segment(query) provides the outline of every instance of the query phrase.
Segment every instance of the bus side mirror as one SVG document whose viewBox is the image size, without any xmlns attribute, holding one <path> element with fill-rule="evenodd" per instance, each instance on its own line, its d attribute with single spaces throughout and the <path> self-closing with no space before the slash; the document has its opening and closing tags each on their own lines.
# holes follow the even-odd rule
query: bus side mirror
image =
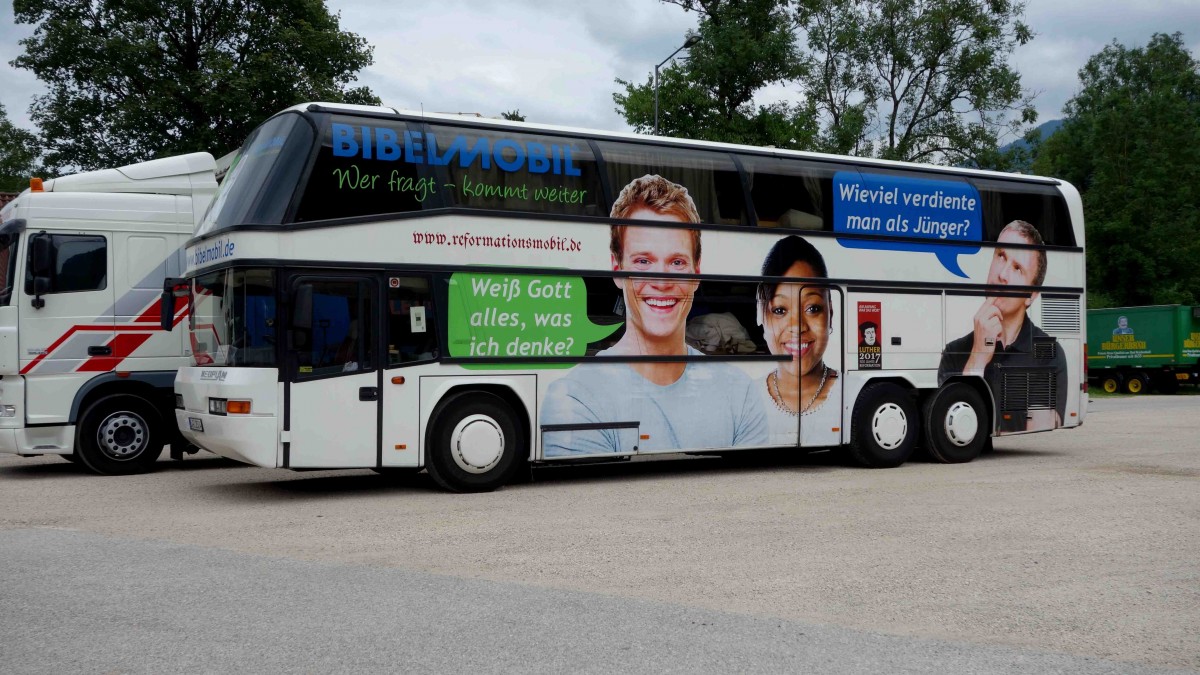
<svg viewBox="0 0 1200 675">
<path fill-rule="evenodd" d="M 54 252 L 50 236 L 44 233 L 40 233 L 30 238 L 29 272 L 32 279 L 32 289 L 34 297 L 31 303 L 35 309 L 40 309 L 45 306 L 45 301 L 41 296 L 49 293 L 51 286 L 51 278 L 55 269 Z"/>
<path fill-rule="evenodd" d="M 165 331 L 169 332 L 173 329 L 175 314 L 175 299 L 179 297 L 187 297 L 189 288 L 186 279 L 172 278 L 165 278 L 160 301 L 160 327 Z"/>
</svg>

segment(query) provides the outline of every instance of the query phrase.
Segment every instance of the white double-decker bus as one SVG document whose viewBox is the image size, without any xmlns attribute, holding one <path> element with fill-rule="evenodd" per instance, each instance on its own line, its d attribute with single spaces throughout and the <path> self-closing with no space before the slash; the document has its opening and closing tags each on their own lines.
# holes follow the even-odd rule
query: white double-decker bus
<svg viewBox="0 0 1200 675">
<path fill-rule="evenodd" d="M 1052 179 L 721 144 L 404 112 L 388 108 L 313 103 L 291 108 L 269 119 L 249 137 L 187 252 L 187 274 L 174 291 L 189 298 L 192 363 L 176 377 L 176 420 L 189 441 L 215 453 L 259 466 L 292 469 L 426 469 L 438 484 L 455 491 L 493 490 L 533 463 L 617 460 L 654 453 L 717 453 L 766 448 L 840 448 L 864 467 L 897 467 L 918 448 L 947 464 L 973 460 L 995 436 L 1077 427 L 1086 415 L 1083 222 L 1080 198 L 1071 186 Z"/>
</svg>

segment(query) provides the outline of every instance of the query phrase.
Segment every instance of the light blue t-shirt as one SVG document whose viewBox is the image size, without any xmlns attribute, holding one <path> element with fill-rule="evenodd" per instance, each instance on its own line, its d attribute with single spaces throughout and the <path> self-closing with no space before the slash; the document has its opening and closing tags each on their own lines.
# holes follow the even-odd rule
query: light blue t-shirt
<svg viewBox="0 0 1200 675">
<path fill-rule="evenodd" d="M 657 385 L 645 379 L 627 363 L 590 363 L 577 366 L 565 377 L 550 384 L 542 407 L 541 424 L 591 424 L 639 422 L 637 429 L 597 429 L 545 432 L 544 437 L 544 457 L 607 454 L 628 454 L 634 451 L 647 452 L 764 445 L 769 443 L 768 425 L 761 398 L 751 379 L 734 365 L 723 362 L 688 362 L 681 378 L 669 385 Z M 702 354 L 690 348 L 689 355 Z"/>
</svg>

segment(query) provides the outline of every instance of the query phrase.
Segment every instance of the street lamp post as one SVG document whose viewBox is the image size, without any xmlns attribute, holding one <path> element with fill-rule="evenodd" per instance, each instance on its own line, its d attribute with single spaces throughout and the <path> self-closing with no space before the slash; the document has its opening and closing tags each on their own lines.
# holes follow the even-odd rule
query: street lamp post
<svg viewBox="0 0 1200 675">
<path fill-rule="evenodd" d="M 701 39 L 699 35 L 693 34 L 688 36 L 684 44 L 679 47 L 665 59 L 655 66 L 654 77 L 654 134 L 657 136 L 659 132 L 659 71 L 660 67 L 675 56 L 680 51 L 691 47 L 698 43 Z"/>
</svg>

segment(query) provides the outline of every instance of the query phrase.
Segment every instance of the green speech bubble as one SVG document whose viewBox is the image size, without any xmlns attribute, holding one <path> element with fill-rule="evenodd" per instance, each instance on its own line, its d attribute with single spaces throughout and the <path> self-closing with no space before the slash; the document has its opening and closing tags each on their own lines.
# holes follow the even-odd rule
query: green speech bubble
<svg viewBox="0 0 1200 675">
<path fill-rule="evenodd" d="M 499 360 L 519 360 L 523 357 L 560 357 L 585 355 L 589 344 L 611 336 L 623 324 L 601 325 L 591 322 L 587 314 L 587 295 L 584 280 L 578 277 L 456 273 L 449 280 L 448 338 L 451 357 L 487 357 Z M 464 367 L 483 369 L 512 368 L 514 364 L 473 364 Z M 538 363 L 524 367 L 565 368 L 573 364 Z"/>
</svg>

